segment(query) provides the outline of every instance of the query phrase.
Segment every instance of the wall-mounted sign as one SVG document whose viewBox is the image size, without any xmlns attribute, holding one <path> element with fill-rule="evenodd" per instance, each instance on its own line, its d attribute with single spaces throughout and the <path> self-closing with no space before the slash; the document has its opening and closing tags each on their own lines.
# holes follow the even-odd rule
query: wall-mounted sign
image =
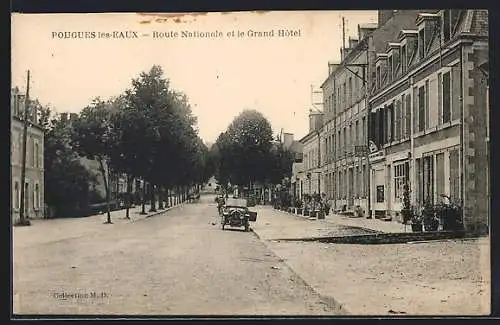
<svg viewBox="0 0 500 325">
<path fill-rule="evenodd" d="M 378 151 L 378 148 L 376 144 L 371 140 L 369 142 L 369 147 L 368 145 L 370 153 L 374 153 L 374 152 Z"/>
</svg>

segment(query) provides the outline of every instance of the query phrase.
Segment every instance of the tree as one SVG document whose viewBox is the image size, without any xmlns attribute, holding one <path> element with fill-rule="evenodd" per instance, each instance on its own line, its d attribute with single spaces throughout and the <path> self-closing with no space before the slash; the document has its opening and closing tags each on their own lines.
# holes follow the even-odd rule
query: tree
<svg viewBox="0 0 500 325">
<path fill-rule="evenodd" d="M 41 106 L 38 111 L 39 115 L 39 123 L 44 130 L 44 195 L 45 201 L 50 207 L 55 208 L 56 216 L 74 216 L 81 214 L 83 209 L 89 204 L 89 185 L 96 181 L 95 175 L 88 171 L 80 162 L 70 145 L 71 139 L 71 126 L 60 119 L 60 116 L 54 116 L 50 108 Z"/>
<path fill-rule="evenodd" d="M 113 131 L 114 131 L 111 118 L 111 112 L 109 108 L 109 104 L 96 97 L 91 105 L 84 108 L 77 119 L 73 123 L 74 133 L 73 131 L 72 146 L 80 155 L 92 160 L 96 160 L 99 164 L 99 168 L 103 178 L 106 196 L 107 224 L 111 224 L 110 205 L 110 191 L 108 182 L 107 171 L 110 165 L 110 153 L 115 142 Z"/>
<path fill-rule="evenodd" d="M 258 181 L 265 181 L 270 168 L 272 167 L 271 152 L 273 136 L 271 126 L 268 120 L 260 113 L 254 110 L 244 110 L 240 115 L 235 118 L 228 128 L 226 132 L 222 133 L 217 140 L 216 145 L 219 155 L 218 177 L 224 182 L 228 181 L 237 185 L 246 185 Z"/>
</svg>

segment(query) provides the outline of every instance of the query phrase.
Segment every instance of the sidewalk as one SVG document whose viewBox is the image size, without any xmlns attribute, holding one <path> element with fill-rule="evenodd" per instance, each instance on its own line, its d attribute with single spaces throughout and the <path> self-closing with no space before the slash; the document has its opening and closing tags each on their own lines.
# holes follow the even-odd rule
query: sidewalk
<svg viewBox="0 0 500 325">
<path fill-rule="evenodd" d="M 406 244 L 361 245 L 351 244 L 326 244 L 315 242 L 277 242 L 272 239 L 349 234 L 365 230 L 349 226 L 364 226 L 373 230 L 392 230 L 381 225 L 389 222 L 367 219 L 346 219 L 337 215 L 323 220 L 313 220 L 265 207 L 258 206 L 252 209 L 258 212 L 257 222 L 252 227 L 254 231 L 270 250 L 283 259 L 288 266 L 320 295 L 331 298 L 349 314 L 378 316 L 389 315 L 487 315 L 490 311 L 490 243 L 489 238 Z"/>
<path fill-rule="evenodd" d="M 162 210 L 157 209 L 157 212 L 149 212 L 150 205 L 146 205 L 146 215 L 141 215 L 142 206 L 137 206 L 129 210 L 129 214 L 130 220 L 125 219 L 126 213 L 126 209 L 111 211 L 111 217 L 112 225 L 103 224 L 107 219 L 106 213 L 86 217 L 74 218 L 40 219 L 30 220 L 32 226 L 26 227 L 13 227 L 12 236 L 15 242 L 17 235 L 23 238 L 21 243 L 16 242 L 16 247 L 23 247 L 35 244 L 42 244 L 55 241 L 60 241 L 89 235 L 106 229 L 106 227 L 118 227 L 141 221 L 159 214 L 162 214 L 174 208 L 182 206 L 185 203 L 181 203 Z"/>
<path fill-rule="evenodd" d="M 377 219 L 355 218 L 351 218 L 340 215 L 330 215 L 323 219 L 310 219 L 307 217 L 286 212 L 274 209 L 269 206 L 256 206 L 253 210 L 258 211 L 258 216 L 257 221 L 253 228 L 261 236 L 266 239 L 291 238 L 299 238 L 329 236 L 354 235 L 368 234 L 374 232 L 391 233 L 412 232 L 408 225 L 405 232 L 405 225 L 399 223 L 382 221 Z"/>
</svg>

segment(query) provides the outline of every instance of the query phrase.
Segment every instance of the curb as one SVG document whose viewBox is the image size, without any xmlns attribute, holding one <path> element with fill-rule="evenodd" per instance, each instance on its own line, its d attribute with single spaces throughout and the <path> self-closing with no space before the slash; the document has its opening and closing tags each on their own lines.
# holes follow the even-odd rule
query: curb
<svg viewBox="0 0 500 325">
<path fill-rule="evenodd" d="M 266 242 L 266 240 L 262 240 L 258 233 L 251 227 L 251 231 L 265 246 L 274 256 L 282 260 L 285 265 L 296 278 L 301 281 L 303 286 L 310 288 L 314 295 L 318 296 L 320 301 L 329 307 L 334 312 L 336 316 L 353 315 L 348 309 L 346 309 L 345 304 L 340 303 L 339 301 L 332 296 L 324 295 L 317 290 L 313 287 L 289 265 L 287 261 L 280 256 L 272 249 L 269 246 Z"/>
<path fill-rule="evenodd" d="M 438 232 L 408 233 L 381 233 L 362 235 L 340 236 L 307 237 L 301 238 L 289 238 L 273 239 L 270 241 L 286 241 L 319 242 L 326 243 L 349 244 L 400 244 L 412 242 L 420 242 L 424 241 L 433 242 L 454 239 L 461 239 L 465 237 L 465 232 L 461 231 L 442 231 Z"/>
<path fill-rule="evenodd" d="M 400 234 L 402 233 L 396 232 L 390 232 L 359 226 L 349 225 L 340 223 L 333 221 L 328 221 L 326 218 L 325 221 L 337 226 L 340 226 L 354 228 L 366 231 L 367 232 L 385 234 Z M 322 220 L 320 219 L 310 219 L 308 218 L 310 217 L 292 213 L 286 211 L 273 209 L 273 211 L 274 211 L 290 216 L 294 216 L 294 217 L 309 221 L 313 221 Z M 410 233 L 412 232 L 407 232 Z"/>
</svg>

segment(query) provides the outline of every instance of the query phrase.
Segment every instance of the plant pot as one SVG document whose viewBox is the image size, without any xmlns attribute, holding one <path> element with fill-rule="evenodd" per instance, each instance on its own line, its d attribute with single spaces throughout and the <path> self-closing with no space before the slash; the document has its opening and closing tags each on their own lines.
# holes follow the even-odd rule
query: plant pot
<svg viewBox="0 0 500 325">
<path fill-rule="evenodd" d="M 296 213 L 300 215 L 301 214 L 303 213 L 302 208 L 297 208 L 297 209 Z"/>
<path fill-rule="evenodd" d="M 304 215 L 305 216 L 309 216 L 310 214 L 311 213 L 307 210 L 304 210 L 303 216 Z"/>
<path fill-rule="evenodd" d="M 424 231 L 429 232 L 437 231 L 439 227 L 439 222 L 438 220 L 434 220 L 429 222 L 428 222 L 424 224 Z"/>
<path fill-rule="evenodd" d="M 413 223 L 415 224 L 411 224 L 412 232 L 422 232 L 422 224 L 420 223 Z"/>
<path fill-rule="evenodd" d="M 323 212 L 318 212 L 317 214 L 317 218 L 320 219 L 325 219 L 325 213 Z"/>
<path fill-rule="evenodd" d="M 311 211 L 310 216 L 311 217 L 316 218 L 317 214 L 317 212 L 315 211 Z"/>
</svg>

